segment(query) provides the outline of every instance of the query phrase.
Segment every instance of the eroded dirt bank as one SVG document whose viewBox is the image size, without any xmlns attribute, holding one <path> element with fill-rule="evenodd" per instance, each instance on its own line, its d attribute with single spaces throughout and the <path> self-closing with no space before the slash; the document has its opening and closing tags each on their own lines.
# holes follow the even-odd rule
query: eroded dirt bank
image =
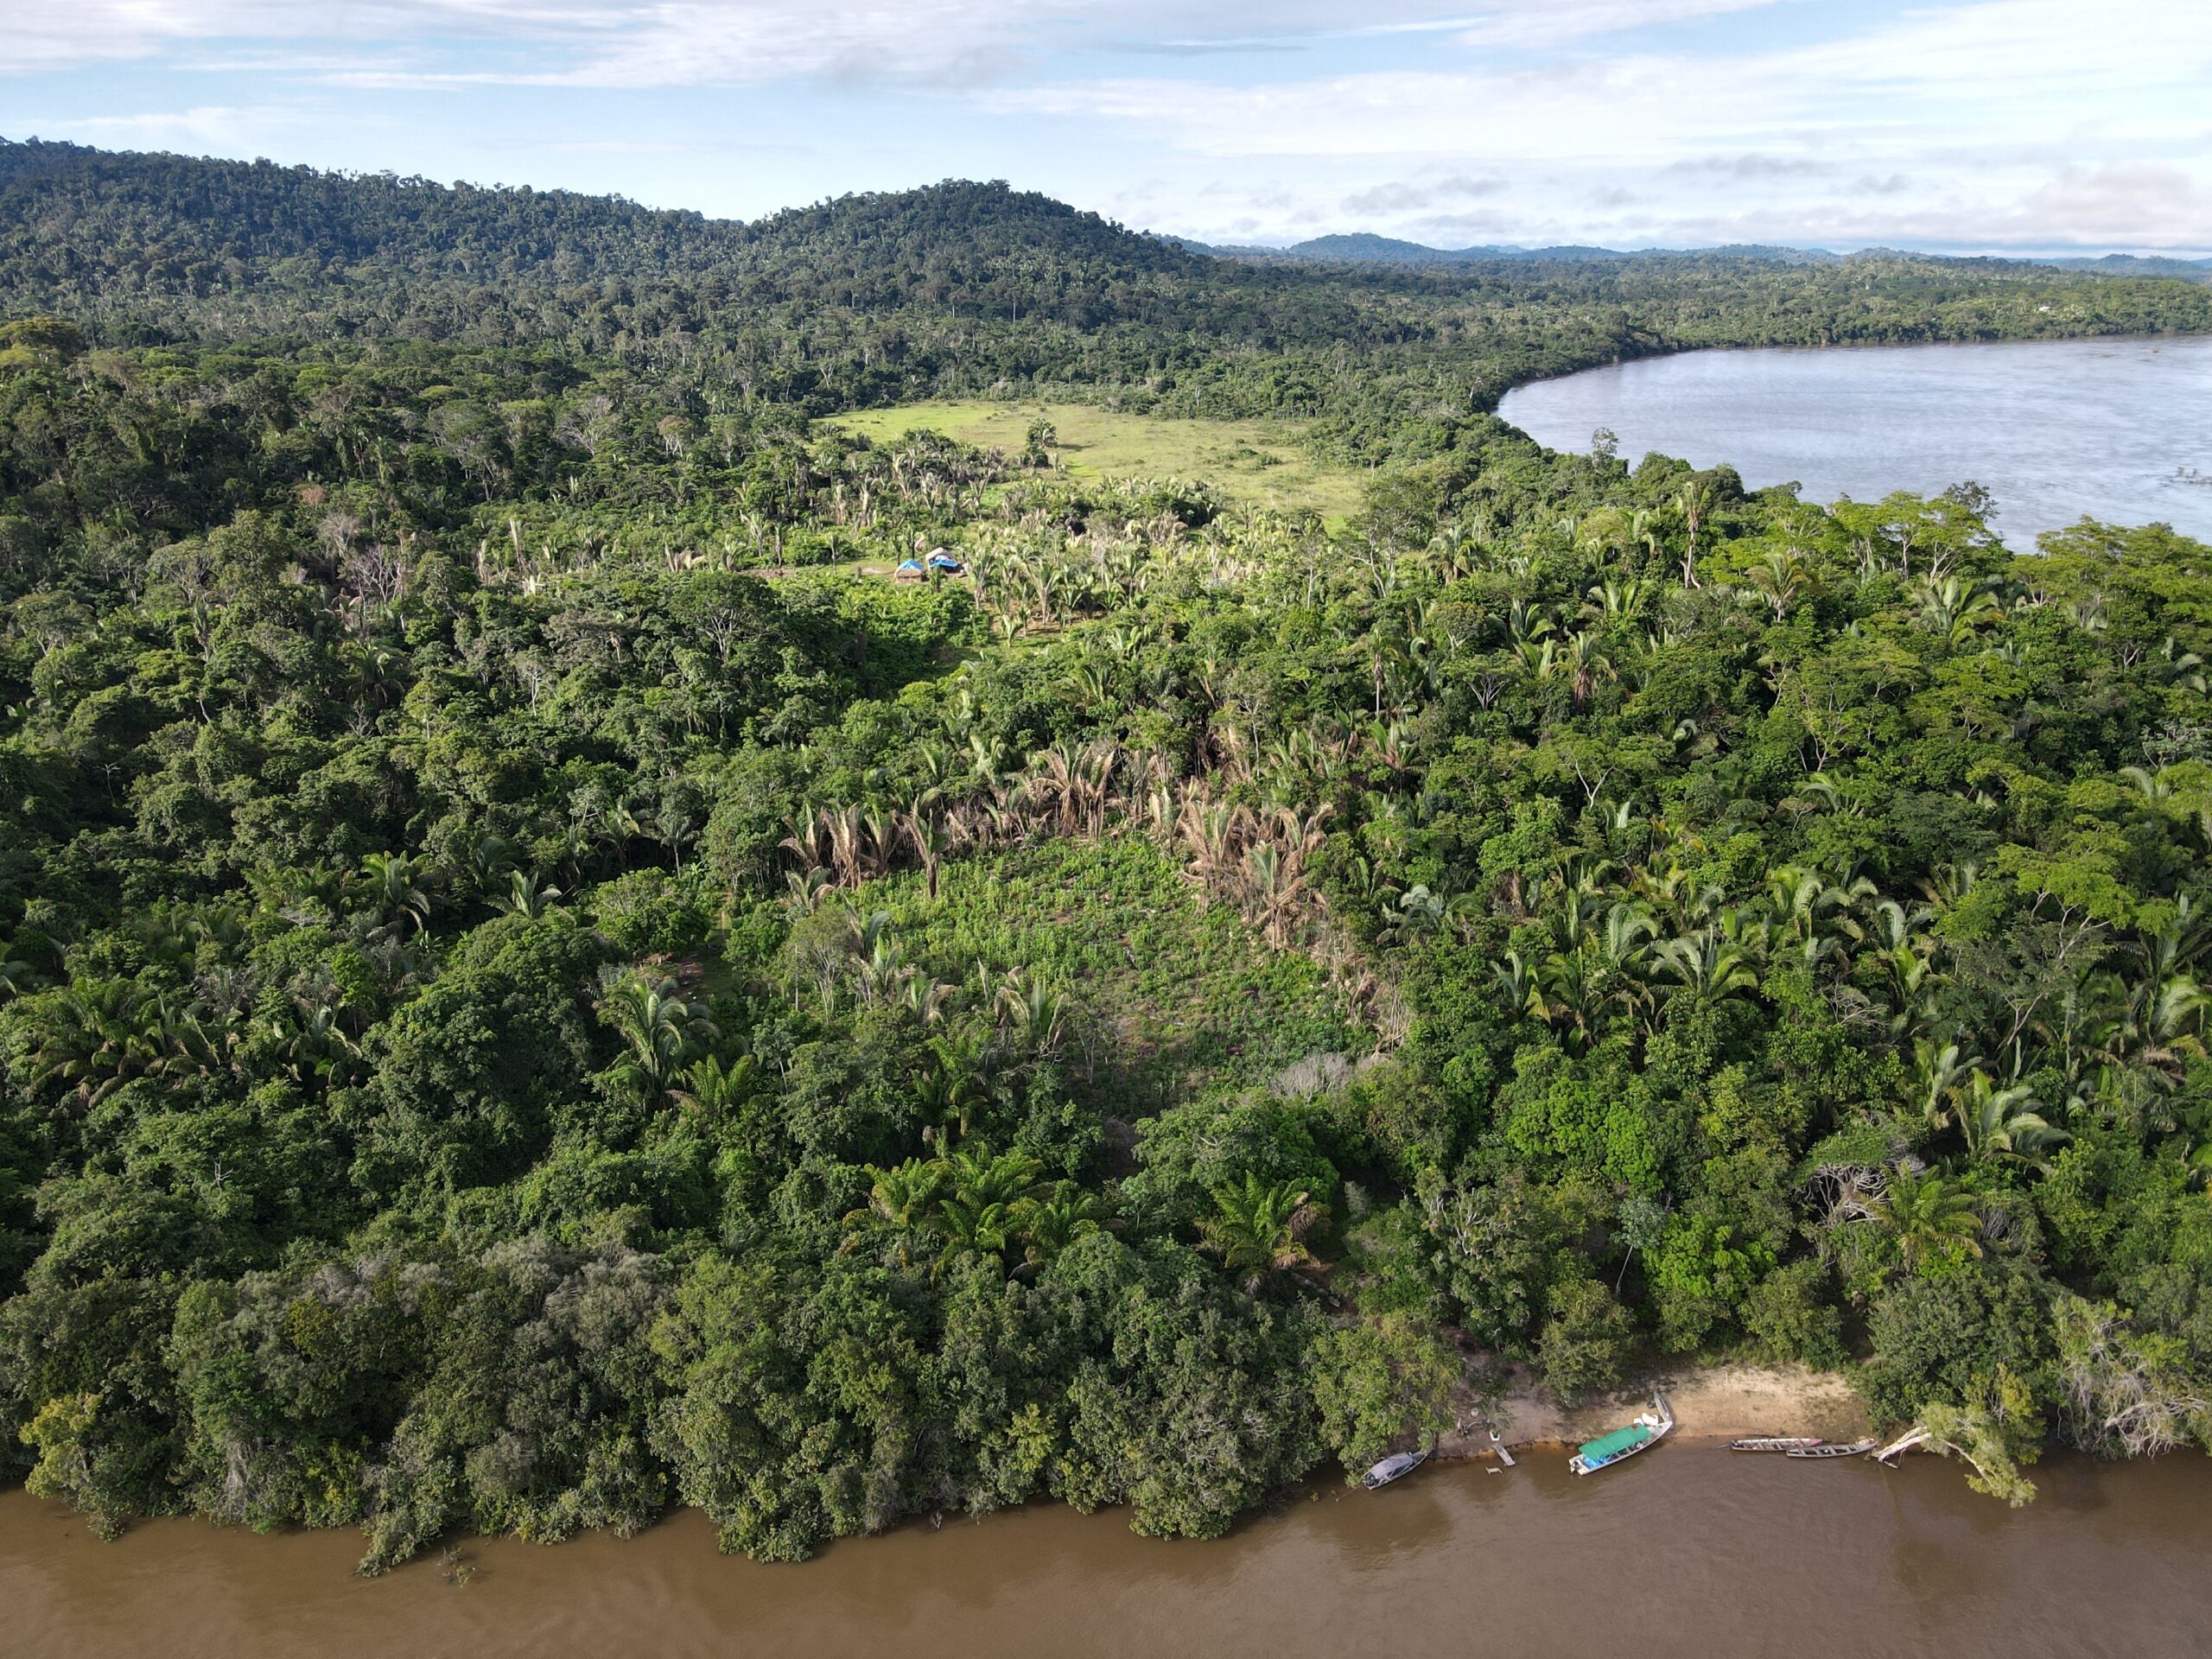
<svg viewBox="0 0 2212 1659">
<path fill-rule="evenodd" d="M 1676 1436 L 1684 1440 L 1717 1442 L 1754 1434 L 1815 1435 L 1830 1440 L 1849 1440 L 1872 1432 L 1863 1403 L 1843 1376 L 1796 1365 L 1767 1366 L 1740 1363 L 1718 1366 L 1688 1366 L 1650 1375 L 1630 1388 L 1586 1400 L 1567 1409 L 1526 1376 L 1516 1376 L 1499 1403 L 1479 1422 L 1472 1411 L 1462 1416 L 1463 1431 L 1446 1437 L 1438 1448 L 1443 1456 L 1488 1455 L 1492 1448 L 1489 1430 L 1494 1427 L 1507 1446 L 1578 1443 L 1617 1427 L 1648 1403 L 1652 1388 L 1662 1389 L 1677 1421 Z"/>
</svg>

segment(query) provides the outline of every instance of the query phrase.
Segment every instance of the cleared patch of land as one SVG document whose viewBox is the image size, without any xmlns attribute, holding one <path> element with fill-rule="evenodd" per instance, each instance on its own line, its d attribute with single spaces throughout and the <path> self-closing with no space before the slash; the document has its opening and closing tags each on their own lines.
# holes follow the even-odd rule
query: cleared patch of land
<svg viewBox="0 0 2212 1659">
<path fill-rule="evenodd" d="M 1230 503 L 1286 511 L 1312 509 L 1337 522 L 1358 510 L 1364 475 L 1357 469 L 1317 461 L 1304 450 L 1305 426 L 1301 422 L 1165 418 L 1070 404 L 936 401 L 836 416 L 832 424 L 883 441 L 926 429 L 963 442 L 1016 453 L 1024 448 L 1032 423 L 1041 419 L 1052 424 L 1058 440 L 1052 453 L 1077 478 L 1173 477 L 1202 480 Z"/>
<path fill-rule="evenodd" d="M 862 888 L 856 907 L 888 909 L 902 952 L 941 980 L 961 982 L 982 962 L 995 971 L 1022 966 L 1067 993 L 1081 1010 L 1065 1062 L 1071 1088 L 1123 1117 L 1142 1117 L 1214 1087 L 1262 1084 L 1291 1063 L 1317 1052 L 1357 1051 L 1366 1046 L 1318 965 L 1299 952 L 1273 950 L 1227 906 L 1205 906 L 1171 861 L 1145 840 L 1065 841 L 944 865 L 939 896 L 931 899 L 918 873 L 904 873 Z"/>
</svg>

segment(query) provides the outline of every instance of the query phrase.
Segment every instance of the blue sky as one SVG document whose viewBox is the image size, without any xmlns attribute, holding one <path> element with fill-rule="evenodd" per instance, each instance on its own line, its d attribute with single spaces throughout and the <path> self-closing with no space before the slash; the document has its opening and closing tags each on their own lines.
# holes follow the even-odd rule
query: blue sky
<svg viewBox="0 0 2212 1659">
<path fill-rule="evenodd" d="M 0 0 L 0 134 L 595 191 L 741 218 L 851 190 L 901 188 L 949 176 L 1004 177 L 1143 227 L 1217 240 L 1281 242 L 1332 231 L 1370 230 L 1438 244 L 1591 242 L 1621 247 L 1768 241 L 1835 247 L 2212 251 L 2212 0 Z"/>
</svg>

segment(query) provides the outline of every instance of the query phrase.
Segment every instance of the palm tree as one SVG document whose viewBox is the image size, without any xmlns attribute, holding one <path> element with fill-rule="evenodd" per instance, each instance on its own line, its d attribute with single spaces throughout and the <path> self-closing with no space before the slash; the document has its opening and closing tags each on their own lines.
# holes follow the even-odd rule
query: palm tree
<svg viewBox="0 0 2212 1659">
<path fill-rule="evenodd" d="M 863 842 L 866 831 L 860 806 L 849 804 L 834 810 L 825 810 L 821 818 L 828 841 L 830 861 L 837 871 L 841 883 L 857 887 L 865 877 Z"/>
<path fill-rule="evenodd" d="M 986 1035 L 971 1020 L 929 1039 L 931 1063 L 915 1085 L 929 1123 L 923 1128 L 923 1138 L 943 1155 L 950 1151 L 956 1139 L 967 1136 L 975 1109 L 988 1095 L 982 1071 Z"/>
<path fill-rule="evenodd" d="M 2023 1084 L 1999 1090 L 1986 1073 L 1976 1071 L 1957 1106 L 1958 1118 L 1970 1152 L 1980 1158 L 2010 1157 L 2033 1163 L 2037 1152 L 2071 1139 L 2066 1131 L 2052 1127 L 2037 1110 L 2037 1103 L 2031 1089 Z"/>
<path fill-rule="evenodd" d="M 53 1084 L 67 1084 L 80 1107 L 96 1106 L 134 1077 L 150 1067 L 158 1057 L 157 1020 L 151 1008 L 153 999 L 137 986 L 119 982 L 79 980 L 47 997 L 30 1028 L 31 1086 L 37 1090 Z"/>
<path fill-rule="evenodd" d="M 1255 1291 L 1271 1274 L 1313 1264 L 1315 1259 L 1301 1242 L 1303 1236 L 1325 1217 L 1325 1207 L 1310 1202 L 1310 1192 L 1292 1180 L 1267 1184 L 1255 1173 L 1247 1173 L 1241 1187 L 1225 1186 L 1213 1192 L 1217 1214 L 1198 1222 L 1202 1249 L 1219 1255 L 1225 1269 L 1242 1275 L 1248 1293 Z"/>
<path fill-rule="evenodd" d="M 1044 1167 L 1034 1156 L 1017 1147 L 994 1155 L 988 1145 L 981 1141 L 969 1143 L 953 1152 L 944 1161 L 954 1198 L 974 1211 L 995 1205 L 1008 1208 L 1039 1195 Z"/>
<path fill-rule="evenodd" d="M 1432 539 L 1427 550 L 1432 569 L 1446 583 L 1467 575 L 1479 567 L 1481 544 L 1486 538 L 1481 532 L 1456 524 L 1440 530 Z"/>
<path fill-rule="evenodd" d="M 1847 907 L 1853 899 L 1865 895 L 1851 887 L 1832 886 L 1816 871 L 1793 865 L 1783 865 L 1770 872 L 1767 884 L 1770 911 L 1789 938 L 1809 943 L 1829 912 Z M 1872 890 L 1861 877 L 1859 886 L 1869 893 Z"/>
<path fill-rule="evenodd" d="M 694 1063 L 683 1075 L 682 1084 L 671 1091 L 678 1105 L 710 1116 L 721 1116 L 736 1109 L 751 1097 L 757 1083 L 758 1065 L 752 1054 L 743 1054 L 727 1061 L 711 1055 Z"/>
<path fill-rule="evenodd" d="M 1751 574 L 1750 582 L 1771 607 L 1776 622 L 1784 620 L 1791 606 L 1810 588 L 1814 573 L 1802 555 L 1792 548 L 1770 551 L 1763 563 Z"/>
<path fill-rule="evenodd" d="M 787 909 L 798 915 L 812 915 L 819 908 L 826 894 L 836 887 L 836 876 L 830 869 L 817 866 L 803 871 L 792 870 L 785 872 L 786 891 L 782 901 Z"/>
<path fill-rule="evenodd" d="M 362 871 L 369 889 L 369 900 L 385 929 L 396 928 L 402 920 L 411 921 L 418 932 L 426 927 L 430 907 L 429 897 L 418 881 L 423 868 L 420 862 L 404 854 L 371 854 L 364 861 Z"/>
<path fill-rule="evenodd" d="M 2133 1071 L 2142 1083 L 2163 1093 L 2182 1087 L 2190 1060 L 2203 1058 L 2207 1049 L 2200 1034 L 2207 1006 L 2212 1004 L 2204 987 L 2188 973 L 2177 973 L 2164 978 L 2147 976 L 2124 986 L 2116 976 L 2105 976 L 2114 988 L 2109 1014 L 2091 1042 L 2091 1055 L 2109 1069 Z"/>
<path fill-rule="evenodd" d="M 1719 1005 L 1758 987 L 1758 975 L 1741 947 L 1722 938 L 1714 929 L 1706 929 L 1695 934 L 1667 940 L 1656 946 L 1652 955 L 1662 969 L 1681 981 L 1680 995 L 1689 996 L 1694 1005 Z"/>
<path fill-rule="evenodd" d="M 850 966 L 851 982 L 855 997 L 864 1004 L 898 1000 L 915 982 L 919 969 L 905 961 L 902 951 L 887 930 L 874 934 L 872 944 L 855 948 Z"/>
<path fill-rule="evenodd" d="M 1713 487 L 1708 480 L 1694 478 L 1677 492 L 1672 505 L 1684 523 L 1688 534 L 1687 548 L 1681 564 L 1682 584 L 1686 591 L 1699 586 L 1695 572 L 1699 532 L 1703 521 L 1713 506 Z"/>
<path fill-rule="evenodd" d="M 1567 679 L 1572 703 L 1578 709 L 1586 704 L 1599 682 L 1618 677 L 1614 664 L 1591 632 L 1579 631 L 1567 636 L 1561 649 L 1546 666 L 1549 672 L 1561 675 Z"/>
<path fill-rule="evenodd" d="M 1616 969 L 1629 974 L 1636 973 L 1649 953 L 1649 942 L 1658 933 L 1659 925 L 1648 906 L 1634 899 L 1617 901 L 1607 910 L 1605 930 L 1599 945 L 1606 962 Z"/>
<path fill-rule="evenodd" d="M 1378 904 L 1383 922 L 1377 933 L 1378 943 L 1388 944 L 1406 944 L 1443 926 L 1450 902 L 1442 895 L 1433 893 L 1426 885 L 1416 884 L 1392 904 L 1387 897 Z"/>
<path fill-rule="evenodd" d="M 944 1198 L 938 1205 L 932 1224 L 953 1248 L 993 1255 L 1003 1254 L 1015 1232 L 1012 1206 L 998 1202 L 978 1203 L 955 1197 Z"/>
<path fill-rule="evenodd" d="M 1500 1007 L 1516 1015 L 1530 1010 L 1532 1003 L 1541 1007 L 1543 999 L 1535 972 L 1516 950 L 1507 950 L 1501 963 L 1491 964 L 1492 979 Z"/>
<path fill-rule="evenodd" d="M 1247 851 L 1244 861 L 1246 893 L 1268 941 L 1279 949 L 1287 948 L 1298 919 L 1306 886 L 1299 854 L 1286 854 L 1272 842 L 1262 842 Z"/>
<path fill-rule="evenodd" d="M 490 888 L 514 868 L 517 849 L 513 842 L 495 834 L 488 834 L 469 828 L 455 837 L 455 845 L 448 849 L 479 892 Z"/>
<path fill-rule="evenodd" d="M 918 745 L 913 752 L 914 771 L 923 781 L 923 787 L 910 806 L 910 816 L 923 817 L 928 808 L 954 791 L 957 780 L 957 761 L 950 748 L 944 744 L 930 739 Z"/>
<path fill-rule="evenodd" d="M 1921 1090 L 1924 1113 L 1930 1128 L 1946 1128 L 1955 1114 L 1960 1096 L 1968 1084 L 1968 1078 L 1981 1077 L 1976 1060 L 1964 1055 L 1956 1042 L 1937 1046 L 1932 1040 L 1923 1039 L 1915 1043 L 1915 1067 Z"/>
<path fill-rule="evenodd" d="M 697 1048 L 715 1039 L 715 1028 L 702 1010 L 683 998 L 673 980 L 630 974 L 617 981 L 598 1005 L 602 1016 L 619 1032 L 631 1050 L 625 1061 L 648 1099 L 666 1096 Z"/>
<path fill-rule="evenodd" d="M 2003 621 L 2002 603 L 1993 594 L 1952 575 L 1938 580 L 1924 580 L 1915 586 L 1914 595 L 1920 602 L 1922 620 L 1955 647 L 1970 644 L 1980 628 Z"/>
<path fill-rule="evenodd" d="M 1009 764 L 1007 747 L 1003 740 L 987 737 L 978 731 L 970 734 L 969 741 L 969 777 L 977 788 L 987 791 L 994 787 L 1007 776 Z"/>
<path fill-rule="evenodd" d="M 919 811 L 906 814 L 905 823 L 906 833 L 922 861 L 927 893 L 931 899 L 938 896 L 941 864 L 950 846 L 950 836 L 938 823 Z"/>
<path fill-rule="evenodd" d="M 1588 951 L 1580 947 L 1549 952 L 1537 968 L 1536 993 L 1528 1005 L 1529 1011 L 1559 1030 L 1569 1052 L 1581 1053 L 1592 1036 L 1597 1015 L 1605 999 L 1599 988 L 1601 975 Z"/>
<path fill-rule="evenodd" d="M 508 893 L 492 901 L 495 909 L 503 912 L 533 919 L 541 918 L 554 911 L 559 899 L 564 895 L 557 886 L 542 885 L 535 875 L 516 870 L 510 874 Z"/>
<path fill-rule="evenodd" d="M 652 839 L 670 849 L 676 872 L 682 873 L 683 846 L 696 835 L 699 826 L 697 817 L 686 804 L 674 798 L 664 798 L 657 808 L 645 815 L 640 823 Z"/>
<path fill-rule="evenodd" d="M 1916 1269 L 1929 1251 L 1955 1246 L 1978 1258 L 1984 1253 L 1976 1236 L 1980 1227 L 1971 1193 L 1932 1170 L 1918 1173 L 1901 1166 L 1891 1173 L 1886 1193 L 1866 1205 L 1869 1217 L 1890 1230 L 1896 1238 L 1903 1261 L 1909 1270 Z"/>
<path fill-rule="evenodd" d="M 779 849 L 790 852 L 804 871 L 826 870 L 832 861 L 823 820 L 826 816 L 809 804 L 791 818 L 790 832 L 779 843 Z"/>
<path fill-rule="evenodd" d="M 1924 905 L 1908 910 L 1893 900 L 1884 899 L 1874 906 L 1872 929 L 1879 947 L 1874 958 L 1887 982 L 1891 1009 L 1891 1027 L 1900 1035 L 1909 1034 L 1929 1017 L 1941 976 L 1936 971 L 1933 945 L 1924 952 L 1920 946 L 1930 913 Z"/>
<path fill-rule="evenodd" d="M 300 1007 L 298 1026 L 288 1029 L 279 1021 L 272 1027 L 281 1041 L 288 1071 L 296 1080 L 341 1078 L 348 1062 L 359 1057 L 360 1048 L 340 1022 L 341 1009 L 335 1002 L 320 1001 Z"/>
<path fill-rule="evenodd" d="M 1048 1057 L 1056 1051 L 1065 1032 L 1067 1011 L 1063 999 L 1039 976 L 1019 967 L 1007 971 L 995 997 L 995 1012 L 1006 1016 L 1025 1046 L 1039 1057 Z"/>
<path fill-rule="evenodd" d="M 849 1230 L 874 1220 L 889 1229 L 898 1240 L 900 1265 L 911 1265 L 912 1240 L 934 1226 L 937 1206 L 947 1183 L 947 1169 L 943 1161 L 911 1159 L 890 1169 L 872 1166 L 867 1171 L 872 1179 L 868 1206 L 849 1213 L 843 1220 Z"/>
<path fill-rule="evenodd" d="M 1050 1198 L 1024 1199 L 1013 1207 L 1013 1224 L 1025 1244 L 1026 1270 L 1033 1272 L 1045 1265 L 1080 1238 L 1118 1227 L 1102 1197 L 1084 1192 L 1072 1181 L 1058 1182 Z"/>
<path fill-rule="evenodd" d="M 870 850 L 869 873 L 878 876 L 888 874 L 896 853 L 900 835 L 898 814 L 894 813 L 887 817 L 875 806 L 870 804 L 862 813 L 861 821 Z"/>
<path fill-rule="evenodd" d="M 1522 599 L 1510 601 L 1506 621 L 1510 641 L 1516 645 L 1534 644 L 1555 632 L 1552 620 Z"/>
</svg>

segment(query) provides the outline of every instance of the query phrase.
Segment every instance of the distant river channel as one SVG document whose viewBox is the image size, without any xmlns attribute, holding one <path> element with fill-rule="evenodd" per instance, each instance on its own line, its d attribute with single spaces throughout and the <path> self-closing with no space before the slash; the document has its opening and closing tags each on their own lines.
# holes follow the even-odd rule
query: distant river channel
<svg viewBox="0 0 2212 1659">
<path fill-rule="evenodd" d="M 1753 489 L 1796 480 L 1808 501 L 1876 500 L 1897 489 L 1932 494 L 1963 480 L 1979 483 L 1997 499 L 1995 526 L 2016 550 L 2031 550 L 2037 533 L 2091 517 L 2127 525 L 2164 521 L 2185 534 L 2212 541 L 2212 337 L 2164 337 L 1894 346 L 1707 351 L 1631 362 L 1528 385 L 1507 395 L 1499 413 L 1550 448 L 1585 452 L 1597 428 L 1611 429 L 1630 462 L 1656 449 L 1704 467 L 1729 463 Z"/>
<path fill-rule="evenodd" d="M 256 1535 L 194 1520 L 150 1522 L 104 1544 L 71 1512 L 13 1491 L 0 1497 L 0 1650 L 28 1659 L 375 1659 L 897 1656 L 903 1659 L 1358 1656 L 1703 1659 L 1939 1656 L 1943 1659 L 2202 1654 L 2212 1649 L 2212 1463 L 2190 1453 L 2126 1467 L 2055 1455 L 2034 1469 L 2041 1497 L 2019 1512 L 1967 1491 L 1956 1465 L 1916 1455 L 1893 1472 L 1866 1461 L 1808 1463 L 1675 1444 L 1587 1480 L 1569 1476 L 1562 1452 L 1529 1450 L 1514 1471 L 1436 1463 L 1377 1494 L 1324 1483 L 1299 1489 L 1219 1541 L 1165 1541 L 1134 1536 L 1124 1516 L 1047 1506 L 838 1543 L 803 1566 L 766 1567 L 718 1554 L 705 1519 L 685 1511 L 632 1540 L 591 1535 L 552 1548 L 507 1541 L 462 1544 L 456 1560 L 422 1560 L 372 1581 L 352 1576 L 358 1533 Z"/>
</svg>

